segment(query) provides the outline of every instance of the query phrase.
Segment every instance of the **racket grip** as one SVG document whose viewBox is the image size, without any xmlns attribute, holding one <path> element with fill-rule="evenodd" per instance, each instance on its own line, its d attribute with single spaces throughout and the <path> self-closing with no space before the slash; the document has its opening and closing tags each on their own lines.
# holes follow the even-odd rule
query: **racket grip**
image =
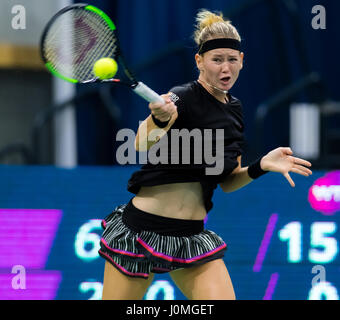
<svg viewBox="0 0 340 320">
<path fill-rule="evenodd" d="M 134 92 L 143 98 L 147 101 L 151 103 L 155 102 L 163 104 L 165 104 L 165 102 L 163 98 L 154 91 L 147 86 L 143 83 L 142 82 L 138 82 L 138 84 L 134 89 L 133 87 Z"/>
</svg>

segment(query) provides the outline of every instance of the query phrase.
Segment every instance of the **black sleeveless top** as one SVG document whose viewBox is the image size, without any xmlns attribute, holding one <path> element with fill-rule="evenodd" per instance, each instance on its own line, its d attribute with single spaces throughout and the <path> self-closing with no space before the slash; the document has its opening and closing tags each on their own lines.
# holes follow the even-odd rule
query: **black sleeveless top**
<svg viewBox="0 0 340 320">
<path fill-rule="evenodd" d="M 213 193 L 217 186 L 238 166 L 237 157 L 242 154 L 244 131 L 243 113 L 241 102 L 229 94 L 229 102 L 225 104 L 220 102 L 215 98 L 196 80 L 187 84 L 175 87 L 170 90 L 172 94 L 171 100 L 177 105 L 178 117 L 168 133 L 148 150 L 148 162 L 141 169 L 134 173 L 128 182 L 128 191 L 137 194 L 142 186 L 153 186 L 165 184 L 187 182 L 200 182 L 202 187 L 205 207 L 207 212 L 213 207 L 212 200 Z"/>
</svg>

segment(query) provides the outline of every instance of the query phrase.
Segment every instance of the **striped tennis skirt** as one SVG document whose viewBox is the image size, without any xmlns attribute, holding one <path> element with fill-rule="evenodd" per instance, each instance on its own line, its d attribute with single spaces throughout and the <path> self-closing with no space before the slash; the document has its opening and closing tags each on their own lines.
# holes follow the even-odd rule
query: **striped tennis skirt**
<svg viewBox="0 0 340 320">
<path fill-rule="evenodd" d="M 109 215 L 102 222 L 102 226 L 104 230 L 100 243 L 100 247 L 99 254 L 122 273 L 131 277 L 148 278 L 150 273 L 163 273 L 170 272 L 177 269 L 186 268 L 199 265 L 213 260 L 223 258 L 227 245 L 218 235 L 211 231 L 204 229 L 204 221 L 175 219 L 163 217 L 148 213 L 133 206 L 132 199 L 128 204 L 120 205 Z"/>
</svg>

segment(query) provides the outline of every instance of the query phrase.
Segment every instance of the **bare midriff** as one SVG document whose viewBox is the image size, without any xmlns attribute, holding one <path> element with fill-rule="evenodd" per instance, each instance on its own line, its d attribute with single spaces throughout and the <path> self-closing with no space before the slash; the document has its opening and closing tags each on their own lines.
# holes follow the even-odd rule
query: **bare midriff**
<svg viewBox="0 0 340 320">
<path fill-rule="evenodd" d="M 206 210 L 204 205 L 202 187 L 199 182 L 191 182 L 189 183 L 181 183 L 167 184 L 148 187 L 142 187 L 138 193 L 133 199 L 133 203 L 135 207 L 146 212 L 157 215 L 170 218 L 189 220 L 203 220 L 206 215 Z"/>
</svg>

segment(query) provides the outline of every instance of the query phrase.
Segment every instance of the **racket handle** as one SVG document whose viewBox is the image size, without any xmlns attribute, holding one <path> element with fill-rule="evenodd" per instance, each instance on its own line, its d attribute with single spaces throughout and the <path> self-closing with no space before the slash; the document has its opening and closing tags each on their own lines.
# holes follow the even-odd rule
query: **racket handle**
<svg viewBox="0 0 340 320">
<path fill-rule="evenodd" d="M 134 89 L 133 87 L 134 92 L 143 98 L 147 101 L 151 103 L 155 102 L 163 104 L 165 104 L 165 102 L 163 98 L 147 86 L 143 83 L 142 82 L 138 82 L 138 84 Z"/>
</svg>

